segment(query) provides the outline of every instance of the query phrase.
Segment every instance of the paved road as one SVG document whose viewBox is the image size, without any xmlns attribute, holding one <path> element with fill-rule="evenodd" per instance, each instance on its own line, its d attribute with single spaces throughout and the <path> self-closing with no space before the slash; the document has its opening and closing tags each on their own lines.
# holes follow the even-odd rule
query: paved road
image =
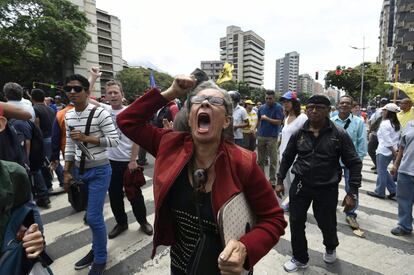
<svg viewBox="0 0 414 275">
<path fill-rule="evenodd" d="M 366 195 L 366 191 L 374 190 L 376 176 L 371 171 L 372 164 L 367 157 L 364 162 L 362 187 L 360 191 L 360 205 L 358 213 L 358 220 L 361 226 L 365 230 L 366 238 L 358 238 L 347 225 L 341 207 L 337 208 L 338 226 L 338 232 L 340 245 L 337 249 L 338 261 L 334 264 L 328 265 L 323 262 L 322 255 L 324 248 L 320 232 L 310 210 L 308 214 L 307 233 L 308 245 L 310 249 L 310 267 L 300 274 L 414 274 L 414 236 L 406 237 L 397 237 L 390 234 L 390 229 L 396 225 L 397 219 L 397 202 L 390 200 L 384 200 L 376 199 Z M 66 193 L 52 197 L 52 208 L 40 211 L 45 225 L 45 234 L 49 253 L 55 260 L 51 267 L 55 274 L 87 274 L 88 269 L 76 272 L 73 268 L 74 263 L 86 254 L 90 250 L 91 236 L 89 228 L 83 224 L 83 213 L 75 213 L 68 204 Z M 150 256 L 152 248 L 152 238 L 139 231 L 139 226 L 134 219 L 130 205 L 125 198 L 126 209 L 129 219 L 129 230 L 108 243 L 109 255 L 106 274 L 169 274 L 169 252 L 167 247 L 158 248 L 156 258 L 151 261 Z M 290 232 L 288 228 L 286 233 L 280 241 L 255 267 L 255 274 L 285 274 L 282 267 L 283 263 L 290 259 L 291 252 L 290 239 Z M 152 186 L 153 160 L 145 171 L 147 178 L 147 183 L 143 188 L 143 192 L 146 202 L 148 214 L 148 220 L 152 223 L 154 218 Z M 104 216 L 109 231 L 114 225 L 114 219 L 107 199 L 104 208 Z M 340 199 L 344 196 L 344 186 L 341 182 Z"/>
</svg>

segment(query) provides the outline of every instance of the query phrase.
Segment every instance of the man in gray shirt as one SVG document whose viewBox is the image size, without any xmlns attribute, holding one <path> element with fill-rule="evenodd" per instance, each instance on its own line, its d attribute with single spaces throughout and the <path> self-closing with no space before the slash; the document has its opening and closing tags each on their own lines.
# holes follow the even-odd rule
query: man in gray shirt
<svg viewBox="0 0 414 275">
<path fill-rule="evenodd" d="M 414 200 L 414 121 L 410 121 L 407 125 L 402 135 L 399 149 L 397 157 L 390 171 L 393 176 L 398 172 L 397 196 L 398 208 L 398 225 L 390 231 L 391 233 L 398 236 L 407 235 L 411 234 L 412 231 L 413 217 L 412 213 Z"/>
</svg>

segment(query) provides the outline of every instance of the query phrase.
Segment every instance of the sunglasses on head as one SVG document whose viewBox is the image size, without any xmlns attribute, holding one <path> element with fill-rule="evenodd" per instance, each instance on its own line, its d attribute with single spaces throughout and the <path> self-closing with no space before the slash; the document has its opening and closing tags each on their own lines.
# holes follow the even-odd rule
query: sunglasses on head
<svg viewBox="0 0 414 275">
<path fill-rule="evenodd" d="M 215 106 L 220 106 L 224 105 L 224 99 L 219 97 L 209 96 L 193 96 L 190 100 L 191 103 L 194 104 L 201 104 L 204 100 L 208 100 L 209 103 Z"/>
<path fill-rule="evenodd" d="M 73 90 L 77 93 L 79 93 L 83 91 L 84 90 L 86 89 L 82 86 L 64 86 L 63 89 L 66 93 L 68 93 L 72 91 Z"/>
</svg>

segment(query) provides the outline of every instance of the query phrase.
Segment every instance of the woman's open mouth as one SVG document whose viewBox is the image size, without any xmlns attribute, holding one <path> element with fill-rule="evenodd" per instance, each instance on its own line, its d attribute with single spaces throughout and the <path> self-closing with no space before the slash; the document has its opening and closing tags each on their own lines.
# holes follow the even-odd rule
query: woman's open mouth
<svg viewBox="0 0 414 275">
<path fill-rule="evenodd" d="M 200 133 L 204 133 L 208 132 L 209 128 L 210 128 L 210 124 L 211 120 L 209 115 L 206 113 L 199 113 L 197 118 L 198 128 L 198 132 Z"/>
</svg>

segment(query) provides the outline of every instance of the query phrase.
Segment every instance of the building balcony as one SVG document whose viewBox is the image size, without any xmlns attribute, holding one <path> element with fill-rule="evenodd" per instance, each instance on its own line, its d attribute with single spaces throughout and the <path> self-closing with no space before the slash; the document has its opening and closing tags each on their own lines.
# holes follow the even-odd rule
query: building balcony
<svg viewBox="0 0 414 275">
<path fill-rule="evenodd" d="M 247 73 L 243 73 L 243 78 L 254 78 L 254 79 L 262 81 L 264 78 L 262 74 L 255 73 L 251 72 L 245 72 Z"/>
<path fill-rule="evenodd" d="M 97 21 L 97 28 L 100 29 L 110 31 L 111 29 L 111 25 L 110 23 L 98 20 Z"/>
<path fill-rule="evenodd" d="M 113 70 L 113 65 L 111 64 L 99 63 L 100 67 L 100 69 L 102 72 L 107 71 L 108 71 L 112 72 Z"/>
<path fill-rule="evenodd" d="M 109 46 L 107 47 L 112 47 L 112 42 L 111 40 L 99 37 L 98 38 L 98 45 Z"/>
<path fill-rule="evenodd" d="M 98 29 L 98 36 L 105 38 L 111 39 L 111 32 L 102 30 L 100 29 Z"/>
<path fill-rule="evenodd" d="M 99 12 L 97 12 L 96 15 L 98 20 L 106 21 L 107 22 L 111 22 L 111 18 L 110 15 Z"/>
</svg>

